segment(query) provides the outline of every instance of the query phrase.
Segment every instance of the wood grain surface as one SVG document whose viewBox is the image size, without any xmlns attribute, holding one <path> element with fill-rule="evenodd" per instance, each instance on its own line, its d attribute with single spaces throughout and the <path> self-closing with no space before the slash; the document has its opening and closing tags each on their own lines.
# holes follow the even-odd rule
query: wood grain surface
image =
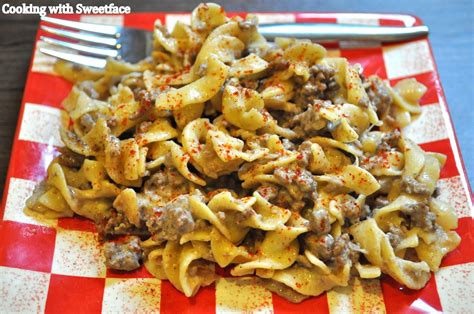
<svg viewBox="0 0 474 314">
<path fill-rule="evenodd" d="M 366 0 L 352 1 L 329 1 L 313 0 L 301 1 L 281 0 L 277 1 L 261 0 L 257 1 L 229 0 L 230 1 L 215 1 L 224 6 L 227 11 L 257 11 L 261 12 L 282 11 L 360 12 L 405 13 L 419 16 L 431 30 L 430 38 L 443 85 L 471 184 L 474 182 L 474 153 L 472 136 L 474 116 L 474 91 L 472 84 L 474 77 L 473 57 L 474 53 L 474 24 L 473 20 L 474 0 L 424 0 L 370 1 Z M 5 15 L 0 12 L 0 107 L 2 111 L 0 115 L 0 190 L 2 194 L 21 102 L 25 80 L 31 56 L 39 18 L 31 15 Z M 129 5 L 133 12 L 156 12 L 191 11 L 200 1 L 159 0 L 151 1 L 114 0 L 115 5 Z M 79 1 L 51 1 L 43 0 L 27 1 L 8 0 L 1 2 L 17 5 L 23 2 L 38 5 L 52 5 L 60 3 Z M 85 5 L 100 5 L 108 4 L 112 1 L 83 0 L 79 2 Z"/>
</svg>

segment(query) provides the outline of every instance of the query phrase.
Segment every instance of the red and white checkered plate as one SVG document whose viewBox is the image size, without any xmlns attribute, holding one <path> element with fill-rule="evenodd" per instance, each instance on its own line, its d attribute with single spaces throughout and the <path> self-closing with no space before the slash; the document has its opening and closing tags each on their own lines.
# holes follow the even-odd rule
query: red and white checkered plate
<svg viewBox="0 0 474 314">
<path fill-rule="evenodd" d="M 439 185 L 441 189 L 440 198 L 454 205 L 460 219 L 457 231 L 463 239 L 460 246 L 446 257 L 439 272 L 433 276 L 424 289 L 417 291 L 406 289 L 386 275 L 380 279 L 357 281 L 348 288 L 340 288 L 297 304 L 291 304 L 280 297 L 256 286 L 240 286 L 222 270 L 218 272 L 225 275 L 213 285 L 203 289 L 194 297 L 189 299 L 172 287 L 170 283 L 153 278 L 144 268 L 132 273 L 118 274 L 106 270 L 94 225 L 85 219 L 71 218 L 46 221 L 30 218 L 23 213 L 24 204 L 37 182 L 45 177 L 47 166 L 58 153 L 58 147 L 62 146 L 58 131 L 61 103 L 71 88 L 71 84 L 53 73 L 52 66 L 54 59 L 40 54 L 37 49 L 42 44 L 37 42 L 24 92 L 0 215 L 0 312 L 94 313 L 103 312 L 221 313 L 230 311 L 237 312 L 300 313 L 307 312 L 330 313 L 349 312 L 407 312 L 411 313 L 432 312 L 466 313 L 474 311 L 474 236 L 473 210 L 471 194 L 429 42 L 426 38 L 397 44 L 362 46 L 349 42 L 331 45 L 330 55 L 346 57 L 353 63 L 359 62 L 364 68 L 366 75 L 376 74 L 394 84 L 400 79 L 413 77 L 427 86 L 428 91 L 421 101 L 422 114 L 404 133 L 421 145 L 424 150 L 439 152 L 448 155 L 447 165 L 442 170 Z M 261 13 L 260 22 L 320 22 L 418 26 L 422 22 L 416 17 L 399 15 L 316 13 Z M 189 20 L 189 14 L 137 13 L 124 16 L 90 16 L 68 15 L 63 18 L 151 29 L 156 18 L 170 26 L 178 20 Z M 36 39 L 43 35 L 40 29 Z"/>
</svg>

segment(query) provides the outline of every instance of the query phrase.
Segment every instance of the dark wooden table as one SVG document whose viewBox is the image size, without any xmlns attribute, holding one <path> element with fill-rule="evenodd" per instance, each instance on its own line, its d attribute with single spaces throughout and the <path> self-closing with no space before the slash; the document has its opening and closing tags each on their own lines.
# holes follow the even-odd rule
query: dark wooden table
<svg viewBox="0 0 474 314">
<path fill-rule="evenodd" d="M 415 0 L 381 1 L 360 0 L 356 1 L 330 1 L 312 0 L 302 1 L 280 0 L 276 1 L 262 0 L 257 1 L 237 0 L 229 1 L 216 1 L 224 6 L 227 11 L 302 11 L 407 13 L 419 16 L 431 29 L 430 37 L 436 59 L 465 162 L 470 178 L 470 182 L 474 183 L 474 153 L 472 136 L 474 116 L 474 90 L 471 85 L 474 80 L 473 58 L 474 54 L 473 41 L 474 28 L 473 24 L 474 0 Z M 28 66 L 31 57 L 34 39 L 38 24 L 38 17 L 21 15 L 12 16 L 0 14 L 0 99 L 2 111 L 0 115 L 0 192 L 2 194 L 12 144 Z M 182 11 L 191 11 L 200 1 L 157 0 L 151 1 L 114 0 L 115 5 L 130 5 L 133 12 Z M 23 2 L 39 5 L 50 5 L 72 1 L 27 0 Z M 81 4 L 88 5 L 107 4 L 111 1 L 81 0 Z M 11 0 L 9 4 L 19 4 L 22 2 Z"/>
</svg>

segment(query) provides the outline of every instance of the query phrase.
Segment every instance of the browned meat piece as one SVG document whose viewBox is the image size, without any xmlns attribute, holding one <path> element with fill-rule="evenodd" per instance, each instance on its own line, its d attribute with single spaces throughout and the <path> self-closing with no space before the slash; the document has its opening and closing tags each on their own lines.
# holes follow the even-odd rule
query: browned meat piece
<svg viewBox="0 0 474 314">
<path fill-rule="evenodd" d="M 295 131 L 298 137 L 301 138 L 309 137 L 317 135 L 319 131 L 323 129 L 326 125 L 325 120 L 320 117 L 319 112 L 319 108 L 322 106 L 328 106 L 332 103 L 328 101 L 324 102 L 318 100 L 316 105 L 309 105 L 305 111 L 294 116 L 291 119 L 285 127 L 290 127 L 294 131 Z"/>
<path fill-rule="evenodd" d="M 348 234 L 343 234 L 336 239 L 334 244 L 332 253 L 333 255 L 332 260 L 334 263 L 336 268 L 343 266 L 347 263 L 349 263 L 351 250 L 349 244 L 350 240 Z"/>
<path fill-rule="evenodd" d="M 96 224 L 99 234 L 101 238 L 109 238 L 117 236 L 128 235 L 136 235 L 142 237 L 149 237 L 150 233 L 144 228 L 138 228 L 129 222 L 127 218 L 123 213 L 119 213 L 114 211 L 108 219 Z"/>
<path fill-rule="evenodd" d="M 332 251 L 334 244 L 334 238 L 329 234 L 318 236 L 312 233 L 308 233 L 305 238 L 304 242 L 308 250 L 317 257 L 322 260 L 325 261 L 330 259 L 332 255 Z"/>
<path fill-rule="evenodd" d="M 271 279 L 265 279 L 259 278 L 257 281 L 258 284 L 286 299 L 288 301 L 294 303 L 299 303 L 310 297 L 299 293 L 282 283 L 275 281 Z"/>
<path fill-rule="evenodd" d="M 273 201 L 275 205 L 285 208 L 289 208 L 294 211 L 298 212 L 304 208 L 306 204 L 306 203 L 303 199 L 298 200 L 293 197 L 286 188 L 281 188 Z"/>
<path fill-rule="evenodd" d="M 361 206 L 358 203 L 351 199 L 346 199 L 345 201 L 341 203 L 341 210 L 345 218 L 348 218 L 352 224 L 353 224 L 368 216 L 370 214 L 370 210 L 369 206 L 365 205 Z"/>
<path fill-rule="evenodd" d="M 331 229 L 330 217 L 329 216 L 327 211 L 323 209 L 318 209 L 320 210 L 310 211 L 312 212 L 308 215 L 309 225 L 309 229 L 317 235 L 328 234 Z"/>
<path fill-rule="evenodd" d="M 334 239 L 330 234 L 317 237 L 315 234 L 310 234 L 306 236 L 304 241 L 306 248 L 312 252 L 315 256 L 329 264 L 330 267 L 339 268 L 350 262 L 354 262 L 358 260 L 360 248 L 357 245 L 350 241 L 350 236 L 346 233 Z"/>
<path fill-rule="evenodd" d="M 289 61 L 282 57 L 281 54 L 278 54 L 276 58 L 269 63 L 269 67 L 270 71 L 280 71 L 288 69 L 288 68 L 290 65 Z"/>
<path fill-rule="evenodd" d="M 312 158 L 311 147 L 312 143 L 309 141 L 303 141 L 305 142 L 301 143 L 298 149 L 300 156 L 298 160 L 298 165 L 304 168 L 307 168 L 312 161 L 313 157 Z"/>
<path fill-rule="evenodd" d="M 184 234 L 192 231 L 195 227 L 195 223 L 189 208 L 189 197 L 186 195 L 181 195 L 164 207 L 156 209 L 154 214 L 148 220 L 146 224 L 149 230 L 156 239 L 176 241 Z"/>
<path fill-rule="evenodd" d="M 379 77 L 375 76 L 371 76 L 367 79 L 368 85 L 366 89 L 367 94 L 370 100 L 375 107 L 379 117 L 384 117 L 388 113 L 393 100 L 391 96 L 390 91 L 383 81 Z"/>
<path fill-rule="evenodd" d="M 430 211 L 428 205 L 420 202 L 415 204 L 405 205 L 402 209 L 403 213 L 410 216 L 410 221 L 411 227 L 419 227 L 423 229 L 432 230 L 435 226 L 436 215 Z"/>
<path fill-rule="evenodd" d="M 153 90 L 149 91 L 146 89 L 139 87 L 134 89 L 133 91 L 135 99 L 140 102 L 140 109 L 128 118 L 132 120 L 138 119 L 142 117 L 146 114 L 152 109 L 155 102 L 156 98 L 159 94 L 167 91 L 170 87 L 164 86 L 158 90 Z"/>
<path fill-rule="evenodd" d="M 400 228 L 398 228 L 394 226 L 390 226 L 389 229 L 389 233 L 388 231 L 387 235 L 391 244 L 393 248 L 396 248 L 401 242 L 403 238 L 403 234 Z"/>
<path fill-rule="evenodd" d="M 250 229 L 246 236 L 242 242 L 241 245 L 245 247 L 247 251 L 251 254 L 256 254 L 259 247 L 263 241 L 265 237 L 265 233 L 263 230 L 257 229 Z"/>
<path fill-rule="evenodd" d="M 307 169 L 299 168 L 293 169 L 289 168 L 280 167 L 274 170 L 274 175 L 282 184 L 286 186 L 290 185 L 294 185 L 302 192 L 310 193 L 310 199 L 316 200 L 317 196 L 316 191 L 317 187 L 317 183 L 314 179 L 312 175 Z"/>
<path fill-rule="evenodd" d="M 302 108 L 307 108 L 309 105 L 314 104 L 316 100 L 323 99 L 328 100 L 333 98 L 335 93 L 340 87 L 334 77 L 336 70 L 327 66 L 318 64 L 310 67 L 310 78 L 300 86 L 297 88 L 294 99 L 294 102 Z"/>
<path fill-rule="evenodd" d="M 392 149 L 397 147 L 401 136 L 400 130 L 399 129 L 395 129 L 392 131 L 384 134 L 384 135 L 381 142 L 377 147 L 377 151 L 388 151 Z"/>
<path fill-rule="evenodd" d="M 430 191 L 429 187 L 424 184 L 417 181 L 417 180 L 410 176 L 406 176 L 402 178 L 401 185 L 401 189 L 407 193 L 410 194 L 415 194 L 427 196 L 431 195 L 431 191 Z"/>
<path fill-rule="evenodd" d="M 285 189 L 281 189 L 277 197 L 278 202 L 277 205 L 285 207 L 289 207 L 295 210 L 299 210 L 305 205 L 303 200 L 307 199 L 315 201 L 317 198 L 317 184 L 312 175 L 308 170 L 298 167 L 294 169 L 283 167 L 279 167 L 274 170 L 274 176 Z"/>
<path fill-rule="evenodd" d="M 106 242 L 104 245 L 104 250 L 107 268 L 117 270 L 131 271 L 140 267 L 142 258 L 142 250 L 140 246 L 140 239 L 135 236 L 131 236 L 119 242 Z"/>
<path fill-rule="evenodd" d="M 58 163 L 66 167 L 79 168 L 81 167 L 85 158 L 84 156 L 76 153 L 72 151 L 66 147 L 63 147 L 59 150 L 61 154 L 58 158 Z"/>
<path fill-rule="evenodd" d="M 152 203 L 157 202 L 164 205 L 175 198 L 180 195 L 189 193 L 189 182 L 177 171 L 173 168 L 165 167 L 165 170 L 160 170 L 152 175 L 144 184 L 144 190 L 145 195 L 149 197 Z"/>
<path fill-rule="evenodd" d="M 267 200 L 271 200 L 277 197 L 279 191 L 278 187 L 272 184 L 265 184 L 261 186 L 256 190 L 261 196 Z"/>
<path fill-rule="evenodd" d="M 154 93 L 142 88 L 137 88 L 139 89 L 134 90 L 134 95 L 137 100 L 140 101 L 143 106 L 147 108 L 151 107 L 154 103 L 156 98 L 158 95 Z"/>
</svg>

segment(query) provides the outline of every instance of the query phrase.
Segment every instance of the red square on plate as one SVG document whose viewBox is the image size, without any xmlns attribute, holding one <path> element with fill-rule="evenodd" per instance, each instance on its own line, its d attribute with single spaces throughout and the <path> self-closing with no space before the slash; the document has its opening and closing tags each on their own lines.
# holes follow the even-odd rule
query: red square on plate
<svg viewBox="0 0 474 314">
<path fill-rule="evenodd" d="M 58 227 L 68 230 L 83 231 L 96 232 L 96 227 L 93 221 L 90 220 L 83 217 L 75 216 L 71 218 L 59 218 L 58 223 Z"/>
<path fill-rule="evenodd" d="M 42 226 L 14 222 L 12 221 L 4 221 L 0 226 L 0 265 L 5 266 L 44 272 L 50 272 L 54 253 L 56 232 L 54 229 Z"/>
<path fill-rule="evenodd" d="M 442 310 L 441 305 L 436 285 L 435 277 L 433 274 L 425 287 L 420 290 L 412 290 L 405 287 L 390 277 L 384 275 L 381 283 L 385 306 L 387 313 L 430 313 Z"/>
<path fill-rule="evenodd" d="M 188 314 L 197 313 L 215 313 L 215 289 L 213 285 L 200 289 L 196 296 L 189 298 L 172 286 L 172 284 L 168 281 L 161 281 L 161 292 L 160 313 L 164 314 L 167 313 L 190 313 Z"/>
<path fill-rule="evenodd" d="M 63 101 L 67 96 L 72 88 L 72 84 L 63 78 L 58 76 L 48 75 L 47 74 L 31 72 L 26 85 L 25 90 L 24 101 L 26 102 L 46 105 L 51 106 L 56 108 L 60 108 Z M 38 82 L 43 82 L 40 84 L 36 83 Z M 48 88 L 44 88 L 44 86 L 48 86 Z"/>
<path fill-rule="evenodd" d="M 474 246 L 474 219 L 471 217 L 466 217 L 458 219 L 458 227 L 455 231 L 458 233 L 461 238 L 461 242 L 459 246 L 453 251 L 447 254 L 440 265 L 443 267 L 474 262 L 474 257 L 470 254 L 464 253 L 471 251 Z"/>
<path fill-rule="evenodd" d="M 341 57 L 346 57 L 351 64 L 360 63 L 364 70 L 363 72 L 366 77 L 372 75 L 377 75 L 383 79 L 387 79 L 387 76 L 384 63 L 383 55 L 381 47 L 371 47 L 373 48 L 355 49 L 341 49 Z"/>
<path fill-rule="evenodd" d="M 57 147 L 50 145 L 28 141 L 20 140 L 17 139 L 12 152 L 12 156 L 16 156 L 10 160 L 10 171 L 11 177 L 13 177 L 35 181 L 42 181 L 47 175 L 47 169 L 52 160 L 60 154 Z"/>
<path fill-rule="evenodd" d="M 105 279 L 99 278 L 92 278 L 67 276 L 52 274 L 51 276 L 45 312 L 48 313 L 100 313 L 102 308 L 102 301 L 105 283 Z"/>
</svg>

